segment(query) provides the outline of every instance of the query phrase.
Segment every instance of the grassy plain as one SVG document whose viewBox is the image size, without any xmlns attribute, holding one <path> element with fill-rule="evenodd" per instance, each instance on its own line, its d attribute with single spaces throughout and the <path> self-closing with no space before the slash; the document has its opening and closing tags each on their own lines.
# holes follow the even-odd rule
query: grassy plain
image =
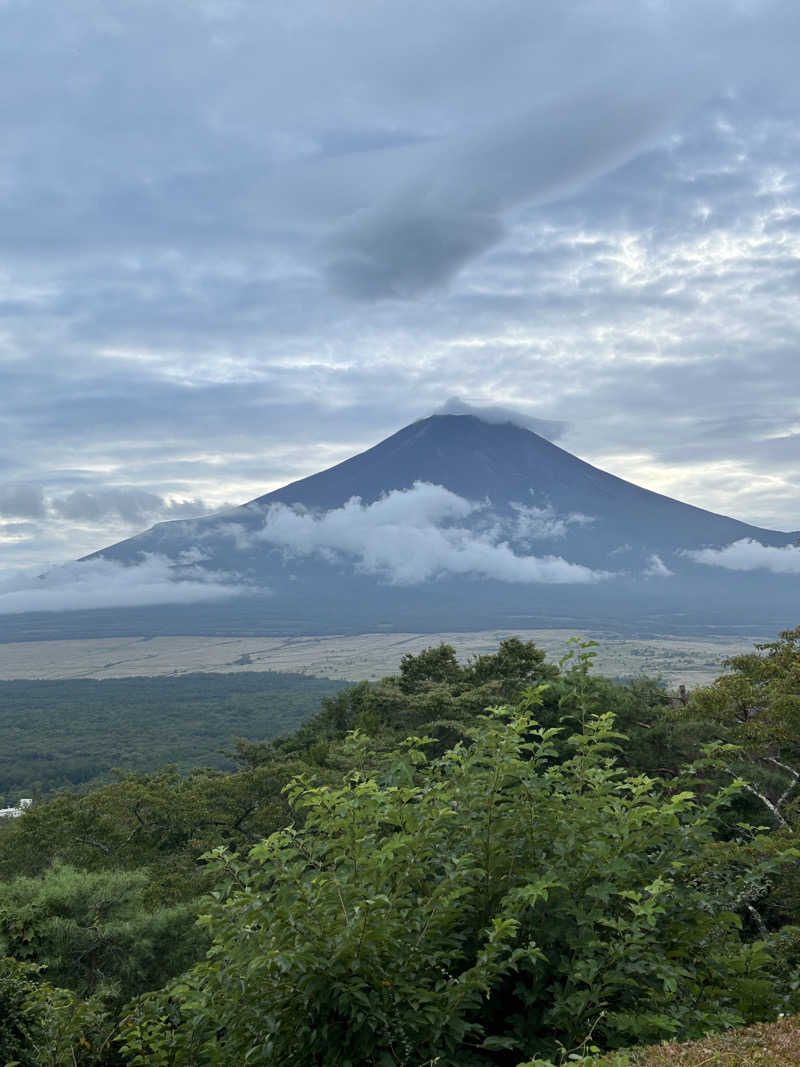
<svg viewBox="0 0 800 1067">
<path fill-rule="evenodd" d="M 416 634 L 404 633 L 282 638 L 174 637 L 145 637 L 0 643 L 0 679 L 100 679 L 145 676 L 179 675 L 198 672 L 287 671 L 349 681 L 373 680 L 396 672 L 402 656 L 444 641 L 454 646 L 460 659 L 495 650 L 502 639 L 512 636 L 533 641 L 555 661 L 564 653 L 570 636 L 598 641 L 596 670 L 611 677 L 627 677 L 645 674 L 662 677 L 670 687 L 684 684 L 689 688 L 709 682 L 720 673 L 723 659 L 751 648 L 755 640 L 770 640 L 775 635 L 683 637 L 666 635 L 634 637 L 591 631 L 577 634 L 567 630 L 496 630 L 471 633 Z"/>
</svg>

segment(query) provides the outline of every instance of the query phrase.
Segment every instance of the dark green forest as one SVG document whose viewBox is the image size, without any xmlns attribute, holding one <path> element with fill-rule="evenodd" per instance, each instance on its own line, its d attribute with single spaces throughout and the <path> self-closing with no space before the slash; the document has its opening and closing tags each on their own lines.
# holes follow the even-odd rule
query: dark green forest
<svg viewBox="0 0 800 1067">
<path fill-rule="evenodd" d="M 0 802 L 15 803 L 19 796 L 34 796 L 67 786 L 83 786 L 107 777 L 114 768 L 146 772 L 172 763 L 184 771 L 200 765 L 232 770 L 235 764 L 223 755 L 235 736 L 270 738 L 293 730 L 319 708 L 320 697 L 337 693 L 344 683 L 292 673 L 248 672 L 225 674 L 198 673 L 165 677 L 137 677 L 100 680 L 30 681 L 0 681 Z"/>
<path fill-rule="evenodd" d="M 681 703 L 652 678 L 620 683 L 592 673 L 592 643 L 576 641 L 560 664 L 549 663 L 536 646 L 513 639 L 463 664 L 446 644 L 403 658 L 398 675 L 322 694 L 319 709 L 304 720 L 298 704 L 266 727 L 267 711 L 253 707 L 250 729 L 229 728 L 231 771 L 210 765 L 181 770 L 163 710 L 165 740 L 158 743 L 154 709 L 148 758 L 163 750 L 168 766 L 143 772 L 133 767 L 93 788 L 58 790 L 0 829 L 0 1063 L 26 1065 L 247 1065 L 358 1067 L 510 1067 L 585 1062 L 666 1039 L 684 1039 L 800 1011 L 800 745 L 800 628 L 731 660 L 718 680 Z M 188 702 L 179 736 L 189 742 L 189 704 L 200 726 L 205 705 L 215 708 L 215 737 L 223 729 L 222 694 L 197 680 L 197 703 Z M 179 704 L 165 687 L 163 709 Z"/>
</svg>

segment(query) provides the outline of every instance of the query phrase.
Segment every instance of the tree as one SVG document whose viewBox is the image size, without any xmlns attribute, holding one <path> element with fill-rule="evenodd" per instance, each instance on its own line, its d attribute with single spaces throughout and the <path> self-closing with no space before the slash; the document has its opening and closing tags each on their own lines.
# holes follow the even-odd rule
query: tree
<svg viewBox="0 0 800 1067">
<path fill-rule="evenodd" d="M 55 860 L 86 870 L 105 870 L 147 868 L 149 881 L 148 900 L 160 903 L 185 901 L 208 889 L 208 880 L 197 860 L 204 851 L 222 842 L 233 848 L 246 847 L 289 821 L 289 809 L 281 790 L 293 775 L 307 769 L 305 764 L 273 755 L 267 763 L 244 766 L 238 773 L 228 774 L 213 770 L 196 770 L 185 776 L 170 767 L 149 775 L 129 774 L 86 795 L 62 791 L 48 802 L 36 805 L 5 831 L 0 861 L 0 879 L 22 874 L 35 875 L 45 873 Z"/>
<path fill-rule="evenodd" d="M 739 747 L 748 761 L 752 779 L 749 785 L 750 793 L 759 799 L 778 826 L 787 826 L 788 806 L 794 801 L 800 778 L 800 627 L 781 632 L 777 641 L 755 644 L 756 652 L 739 655 L 724 661 L 725 672 L 712 685 L 694 691 L 687 715 L 716 724 L 722 740 Z"/>
<path fill-rule="evenodd" d="M 145 871 L 85 872 L 59 864 L 40 878 L 18 878 L 0 885 L 0 956 L 14 957 L 17 961 L 46 966 L 48 981 L 86 997 L 98 992 L 120 1003 L 145 990 L 156 988 L 197 960 L 206 948 L 204 936 L 194 929 L 197 909 L 190 904 L 149 908 L 143 899 L 149 882 Z"/>
<path fill-rule="evenodd" d="M 571 756 L 554 763 L 556 731 L 536 728 L 531 693 L 516 714 L 500 709 L 469 729 L 469 745 L 457 745 L 438 760 L 427 759 L 424 741 L 410 739 L 380 779 L 356 774 L 341 788 L 318 786 L 301 777 L 288 790 L 302 825 L 280 830 L 241 859 L 219 848 L 208 858 L 220 879 L 202 920 L 213 942 L 208 958 L 169 987 L 130 1006 L 132 1021 L 123 1047 L 134 1064 L 242 1063 L 291 1067 L 336 1063 L 381 1067 L 437 1062 L 442 1067 L 508 1064 L 575 1044 L 591 1029 L 598 1044 L 613 1046 L 668 1036 L 692 1036 L 776 1011 L 764 946 L 745 941 L 737 914 L 744 884 L 764 882 L 780 859 L 763 863 L 751 853 L 714 853 L 714 833 L 737 788 L 666 795 L 646 776 L 627 777 L 613 763 L 614 734 L 609 717 L 592 718 L 570 740 Z"/>
<path fill-rule="evenodd" d="M 438 646 L 426 649 L 417 654 L 408 653 L 402 657 L 400 665 L 399 684 L 401 690 L 406 694 L 416 692 L 425 687 L 437 683 L 453 683 L 463 678 L 463 671 L 456 658 L 455 651 L 451 645 L 442 643 Z"/>
<path fill-rule="evenodd" d="M 513 702 L 518 698 L 524 688 L 555 680 L 560 673 L 557 665 L 545 663 L 545 653 L 531 641 L 525 642 L 515 637 L 501 641 L 497 653 L 480 655 L 474 658 L 464 672 L 464 679 L 468 684 L 479 686 L 494 682 L 498 684 L 497 698 L 504 702 Z"/>
<path fill-rule="evenodd" d="M 113 1039 L 119 1034 L 123 1020 L 114 1021 L 98 997 L 82 999 L 71 992 L 54 986 L 43 978 L 44 967 L 0 957 L 0 1061 L 10 1067 L 117 1067 L 124 1063 L 114 1047 Z"/>
</svg>

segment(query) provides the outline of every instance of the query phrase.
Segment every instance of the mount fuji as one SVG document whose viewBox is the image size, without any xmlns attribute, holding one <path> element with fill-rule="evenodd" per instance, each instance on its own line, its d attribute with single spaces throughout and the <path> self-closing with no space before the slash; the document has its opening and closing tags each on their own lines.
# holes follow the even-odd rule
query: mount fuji
<svg viewBox="0 0 800 1067">
<path fill-rule="evenodd" d="M 510 421 L 488 421 L 474 414 L 438 414 L 413 423 L 368 450 L 333 467 L 228 510 L 197 519 L 168 521 L 72 564 L 142 592 L 106 606 L 13 615 L 15 634 L 28 637 L 172 634 L 303 634 L 388 630 L 424 632 L 502 628 L 571 627 L 674 633 L 706 631 L 747 632 L 796 625 L 800 590 L 800 535 L 759 528 L 652 492 L 589 465 L 543 437 Z M 149 604 L 144 589 L 156 573 L 162 593 Z"/>
</svg>

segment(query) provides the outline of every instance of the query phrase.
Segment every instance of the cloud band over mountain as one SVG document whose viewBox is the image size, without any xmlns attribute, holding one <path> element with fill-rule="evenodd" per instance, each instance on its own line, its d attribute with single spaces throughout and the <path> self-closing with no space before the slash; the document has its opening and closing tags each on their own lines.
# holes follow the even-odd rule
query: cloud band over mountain
<svg viewBox="0 0 800 1067">
<path fill-rule="evenodd" d="M 266 512 L 263 527 L 253 534 L 238 530 L 239 546 L 260 541 L 283 547 L 289 555 L 300 556 L 337 554 L 354 558 L 358 569 L 398 585 L 428 582 L 441 575 L 471 575 L 512 583 L 580 584 L 598 581 L 609 575 L 555 556 L 520 555 L 508 544 L 509 529 L 490 521 L 484 529 L 474 529 L 463 522 L 483 508 L 438 485 L 416 481 L 412 489 L 391 491 L 372 504 L 365 504 L 356 496 L 341 507 L 319 514 L 275 503 Z M 547 511 L 532 517 L 528 514 L 524 532 L 529 537 L 543 531 L 533 526 L 536 520 L 550 533 L 559 520 Z M 521 519 L 517 512 L 514 525 Z"/>
<path fill-rule="evenodd" d="M 762 569 L 778 574 L 800 574 L 800 546 L 795 545 L 777 546 L 767 546 L 751 539 L 741 539 L 720 549 L 710 548 L 689 551 L 685 554 L 696 562 L 735 571 L 750 571 Z"/>
<path fill-rule="evenodd" d="M 206 570 L 196 565 L 176 565 L 174 561 L 152 554 L 137 564 L 125 565 L 116 561 L 99 558 L 56 566 L 39 573 L 0 575 L 0 615 L 30 612 L 55 612 L 107 608 L 139 607 L 167 604 L 185 604 L 222 599 L 247 593 L 250 589 L 231 576 Z"/>
</svg>

